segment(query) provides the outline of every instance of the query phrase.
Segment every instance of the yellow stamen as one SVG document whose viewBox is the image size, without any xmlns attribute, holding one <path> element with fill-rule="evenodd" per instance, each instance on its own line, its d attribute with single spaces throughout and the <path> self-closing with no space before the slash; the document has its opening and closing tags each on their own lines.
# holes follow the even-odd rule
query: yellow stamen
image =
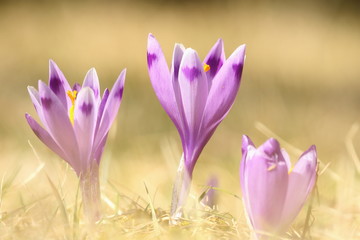
<svg viewBox="0 0 360 240">
<path fill-rule="evenodd" d="M 270 171 L 274 170 L 277 166 L 276 164 L 272 165 L 266 170 Z"/>
<path fill-rule="evenodd" d="M 67 90 L 67 94 L 70 99 L 72 103 L 73 106 L 74 104 L 76 99 L 77 93 L 77 91 L 75 90 L 71 91 L 70 89 L 68 92 Z"/>
<path fill-rule="evenodd" d="M 70 107 L 69 112 L 69 117 L 70 121 L 72 124 L 73 126 L 74 124 L 74 111 L 75 105 L 74 104 Z"/>
<path fill-rule="evenodd" d="M 76 90 L 70 91 L 71 90 L 67 91 L 67 94 L 70 99 L 72 103 L 72 105 L 69 110 L 69 118 L 71 123 L 74 124 L 74 117 L 75 101 L 77 96 L 77 92 Z"/>
<path fill-rule="evenodd" d="M 203 67 L 205 72 L 209 71 L 210 69 L 210 65 L 209 65 L 205 63 Z"/>
<path fill-rule="evenodd" d="M 288 174 L 291 174 L 292 170 L 293 172 L 294 167 L 292 167 L 288 170 Z"/>
</svg>

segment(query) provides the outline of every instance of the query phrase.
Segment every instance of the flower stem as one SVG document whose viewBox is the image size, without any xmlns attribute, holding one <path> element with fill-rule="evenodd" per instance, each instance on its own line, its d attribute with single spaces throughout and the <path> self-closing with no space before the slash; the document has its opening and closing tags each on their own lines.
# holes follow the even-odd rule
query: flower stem
<svg viewBox="0 0 360 240">
<path fill-rule="evenodd" d="M 80 175 L 80 185 L 82 193 L 82 197 L 84 214 L 89 224 L 95 224 L 101 217 L 101 197 L 100 193 L 99 174 L 99 167 L 97 163 L 95 163 Z"/>
<path fill-rule="evenodd" d="M 171 208 L 170 212 L 171 218 L 170 224 L 176 224 L 177 220 L 182 217 L 183 212 L 183 208 L 186 202 L 187 198 L 188 197 L 191 184 L 191 176 L 188 171 L 185 165 L 184 159 L 184 155 L 182 155 L 179 166 L 177 172 L 173 188 L 173 190 Z"/>
</svg>

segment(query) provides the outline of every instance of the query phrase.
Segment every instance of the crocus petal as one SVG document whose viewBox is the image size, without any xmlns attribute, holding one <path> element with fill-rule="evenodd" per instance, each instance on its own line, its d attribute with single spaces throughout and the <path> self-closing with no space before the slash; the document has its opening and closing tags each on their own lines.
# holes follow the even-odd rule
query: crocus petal
<svg viewBox="0 0 360 240">
<path fill-rule="evenodd" d="M 175 97 L 168 65 L 167 64 L 164 55 L 158 42 L 152 34 L 149 34 L 148 38 L 147 53 L 148 72 L 149 72 L 151 82 L 154 89 L 156 95 L 164 109 L 174 123 L 177 128 L 179 132 L 183 132 L 183 128 L 180 116 Z"/>
<path fill-rule="evenodd" d="M 57 144 L 64 152 L 71 163 L 71 165 L 77 173 L 80 168 L 79 163 L 79 159 L 78 145 L 72 124 L 70 122 L 67 111 L 64 106 L 59 99 L 49 87 L 43 82 L 39 81 L 39 91 L 42 107 L 43 114 L 47 125 L 49 134 L 50 134 Z"/>
<path fill-rule="evenodd" d="M 27 87 L 31 99 L 33 103 L 35 109 L 41 121 L 45 126 L 46 124 L 46 120 L 45 122 L 44 118 L 41 105 L 40 97 L 38 92 L 34 87 L 30 86 Z"/>
<path fill-rule="evenodd" d="M 287 165 L 288 169 L 289 172 L 292 167 L 291 166 L 291 161 L 289 156 L 286 150 L 282 148 L 281 151 L 281 153 Z"/>
<path fill-rule="evenodd" d="M 204 64 L 206 64 L 210 66 L 210 70 L 206 72 L 206 73 L 208 80 L 208 85 L 210 90 L 212 82 L 212 81 L 214 77 L 220 69 L 226 59 L 225 58 L 224 47 L 222 39 L 218 39 L 218 40 L 211 49 L 208 54 L 204 60 Z"/>
<path fill-rule="evenodd" d="M 109 90 L 107 89 L 106 88 L 104 92 L 99 107 L 97 120 L 95 134 L 97 134 L 100 123 L 103 113 L 105 107 L 109 94 Z"/>
<path fill-rule="evenodd" d="M 107 141 L 108 133 L 107 133 L 100 143 L 98 145 L 96 149 L 94 147 L 93 155 L 92 155 L 93 157 L 92 158 L 98 163 L 96 164 L 100 164 L 100 161 L 102 154 L 103 153 L 106 142 Z"/>
<path fill-rule="evenodd" d="M 247 162 L 252 161 L 253 159 L 254 154 L 256 153 L 256 149 L 254 145 L 249 137 L 245 135 L 243 135 L 242 140 L 242 158 L 240 168 L 240 180 L 243 199 L 243 202 L 247 212 L 247 220 L 252 224 L 250 225 L 254 226 L 252 218 L 251 208 L 249 204 L 249 200 L 248 198 L 249 194 L 248 187 L 248 181 L 246 173 L 247 166 Z"/>
<path fill-rule="evenodd" d="M 242 189 L 246 189 L 245 188 L 244 184 L 246 180 L 244 178 L 244 171 L 246 167 L 246 163 L 247 159 L 252 159 L 252 155 L 253 155 L 256 149 L 255 150 L 255 146 L 251 140 L 247 135 L 243 135 L 242 138 L 242 159 L 240 169 L 240 177 L 241 181 Z M 251 156 L 247 157 L 249 151 L 250 153 L 251 151 Z"/>
<path fill-rule="evenodd" d="M 181 61 L 183 57 L 184 53 L 186 49 L 185 49 L 184 45 L 180 44 L 175 44 L 173 53 L 172 62 L 171 73 L 172 81 L 178 81 L 178 78 Z"/>
<path fill-rule="evenodd" d="M 49 86 L 50 88 L 60 100 L 63 105 L 64 105 L 66 109 L 69 109 L 71 105 L 71 101 L 70 100 L 67 96 L 67 91 L 71 90 L 70 86 L 68 82 L 63 74 L 59 68 L 53 60 L 49 60 Z"/>
<path fill-rule="evenodd" d="M 185 161 L 186 165 L 193 161 L 191 155 L 192 147 L 195 147 L 195 140 L 197 136 L 201 122 L 205 105 L 207 100 L 208 92 L 207 79 L 201 62 L 195 50 L 189 48 L 185 51 L 180 65 L 179 74 L 179 83 L 184 111 L 184 113 L 189 131 L 188 147 L 191 149 L 188 149 L 190 156 L 185 151 Z"/>
<path fill-rule="evenodd" d="M 182 126 L 179 130 L 179 132 L 181 139 L 184 144 L 185 141 L 185 137 L 188 133 L 188 127 L 186 123 L 186 120 L 183 106 L 181 94 L 178 77 L 181 61 L 182 60 L 185 49 L 185 47 L 181 44 L 175 44 L 172 61 L 171 74 L 172 82 L 177 105 L 180 116 L 181 122 L 182 122 Z"/>
<path fill-rule="evenodd" d="M 99 144 L 98 142 L 98 146 L 93 147 L 93 149 L 92 158 L 95 159 L 98 164 L 100 164 L 100 160 L 105 146 L 108 134 L 108 132 L 103 138 Z M 96 138 L 98 130 L 103 113 L 107 100 L 109 96 L 109 90 L 107 89 L 105 89 L 99 108 L 98 112 L 97 125 L 96 123 L 95 138 Z"/>
<path fill-rule="evenodd" d="M 246 197 L 250 208 L 251 218 L 254 228 L 258 230 L 272 232 L 276 232 L 279 224 L 283 207 L 285 200 L 288 184 L 288 172 L 286 164 L 284 161 L 280 161 L 276 158 L 280 152 L 279 144 L 272 139 L 270 139 L 257 149 L 256 153 L 251 157 L 251 161 L 247 161 L 246 164 L 245 174 L 247 189 Z"/>
<path fill-rule="evenodd" d="M 282 214 L 282 221 L 280 221 L 284 223 L 284 229 L 286 229 L 296 217 L 300 211 L 308 196 L 314 187 L 317 175 L 316 173 L 317 165 L 317 157 L 316 148 L 313 144 L 307 151 L 302 154 L 294 168 L 289 175 L 289 182 L 285 205 Z"/>
<path fill-rule="evenodd" d="M 97 118 L 98 106 L 95 99 L 94 92 L 90 87 L 83 87 L 79 93 L 77 97 L 74 112 L 74 128 L 77 139 L 79 146 L 80 157 L 83 171 L 86 170 L 86 166 L 92 166 L 91 161 L 95 160 L 90 158 L 92 151 L 95 130 L 96 122 Z"/>
<path fill-rule="evenodd" d="M 242 152 L 243 154 L 247 152 L 248 148 L 248 146 L 252 146 L 255 147 L 254 143 L 252 141 L 247 135 L 243 135 L 242 138 Z"/>
<path fill-rule="evenodd" d="M 203 126 L 202 128 L 207 129 L 211 129 L 217 126 L 222 120 L 226 115 L 230 109 L 235 99 L 238 90 L 240 85 L 241 76 L 244 62 L 245 50 L 245 45 L 241 45 L 240 47 L 236 49 L 232 55 L 227 59 L 213 80 L 206 105 L 204 113 Z"/>
<path fill-rule="evenodd" d="M 48 147 L 59 156 L 63 159 L 69 163 L 70 163 L 66 156 L 62 150 L 56 143 L 47 131 L 38 124 L 29 114 L 25 114 L 26 119 L 31 128 L 37 137 Z"/>
<path fill-rule="evenodd" d="M 72 90 L 74 90 L 78 92 L 80 92 L 80 91 L 82 87 L 79 83 L 75 83 L 73 86 Z"/>
<path fill-rule="evenodd" d="M 100 88 L 98 76 L 96 71 L 95 68 L 91 68 L 87 73 L 84 80 L 82 87 L 89 87 L 93 90 L 96 102 L 100 102 Z"/>
<path fill-rule="evenodd" d="M 94 148 L 96 149 L 101 142 L 102 140 L 108 132 L 112 123 L 114 120 L 119 109 L 123 94 L 124 85 L 125 81 L 126 69 L 124 69 L 119 76 L 117 80 L 114 84 L 106 102 L 99 125 L 99 127 L 96 133 Z"/>
</svg>

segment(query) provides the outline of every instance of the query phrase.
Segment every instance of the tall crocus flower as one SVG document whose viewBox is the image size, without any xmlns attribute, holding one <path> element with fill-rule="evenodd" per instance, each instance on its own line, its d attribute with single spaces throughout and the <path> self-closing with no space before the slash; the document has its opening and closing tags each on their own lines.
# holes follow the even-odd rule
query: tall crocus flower
<svg viewBox="0 0 360 240">
<path fill-rule="evenodd" d="M 28 123 L 39 139 L 54 152 L 67 162 L 74 170 L 79 178 L 83 197 L 83 205 L 85 214 L 91 223 L 100 218 L 100 209 L 99 166 L 101 158 L 107 138 L 109 129 L 117 114 L 122 99 L 126 70 L 122 71 L 110 92 L 107 88 L 101 98 L 100 91 L 99 80 L 96 72 L 94 68 L 90 69 L 87 74 L 82 85 L 76 84 L 71 88 L 68 82 L 56 64 L 50 59 L 49 74 L 49 86 L 39 80 L 38 85 L 38 91 L 33 87 L 29 86 L 28 91 L 35 108 L 43 127 L 28 114 L 25 115 Z"/>
<path fill-rule="evenodd" d="M 278 141 L 272 138 L 268 140 L 257 149 L 248 136 L 243 136 L 242 149 L 243 154 L 240 169 L 240 178 L 243 196 L 244 205 L 248 215 L 249 221 L 255 231 L 255 235 L 257 239 L 268 239 L 270 235 L 281 235 L 287 230 L 300 211 L 315 184 L 317 176 L 317 154 L 315 146 L 313 145 L 301 155 L 295 166 L 291 167 L 290 159 L 286 151 L 280 148 Z"/>
<path fill-rule="evenodd" d="M 239 46 L 227 60 L 225 57 L 223 42 L 220 38 L 211 49 L 203 61 L 200 61 L 199 57 L 196 51 L 190 48 L 186 48 L 181 44 L 175 44 L 171 67 L 170 71 L 163 53 L 159 44 L 153 35 L 149 34 L 148 40 L 147 53 L 148 69 L 152 85 L 159 100 L 164 109 L 174 123 L 179 133 L 182 142 L 183 152 L 174 186 L 173 196 L 171 210 L 171 214 L 174 218 L 181 215 L 181 208 L 184 204 L 188 195 L 193 171 L 196 162 L 201 152 L 219 124 L 225 117 L 229 111 L 234 101 L 240 85 L 241 77 L 244 63 L 245 51 L 245 45 Z"/>
</svg>

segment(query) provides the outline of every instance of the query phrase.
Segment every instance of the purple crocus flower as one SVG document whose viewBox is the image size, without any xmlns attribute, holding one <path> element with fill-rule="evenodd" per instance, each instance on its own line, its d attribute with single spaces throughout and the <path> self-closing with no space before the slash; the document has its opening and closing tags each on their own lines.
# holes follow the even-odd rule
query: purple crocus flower
<svg viewBox="0 0 360 240">
<path fill-rule="evenodd" d="M 171 212 L 173 217 L 184 204 L 188 194 L 194 167 L 201 152 L 219 124 L 225 117 L 229 111 L 234 101 L 240 85 L 241 77 L 244 63 L 245 51 L 245 45 L 239 46 L 227 60 L 225 56 L 222 38 L 218 40 L 208 53 L 203 62 L 200 59 L 196 51 L 190 48 L 186 48 L 180 44 L 175 44 L 172 61 L 171 70 L 169 68 L 159 44 L 153 35 L 149 34 L 148 40 L 147 53 L 148 69 L 152 85 L 159 100 L 164 109 L 174 123 L 180 135 L 183 149 L 183 156 L 178 171 L 178 175 L 175 182 Z"/>
<path fill-rule="evenodd" d="M 74 169 L 80 180 L 83 196 L 83 203 L 85 213 L 91 222 L 98 220 L 100 216 L 100 211 L 99 166 L 101 158 L 107 138 L 109 129 L 117 114 L 122 99 L 126 70 L 122 71 L 110 92 L 107 88 L 101 98 L 100 91 L 99 81 L 95 68 L 89 69 L 82 86 L 76 83 L 72 89 L 68 82 L 59 68 L 51 59 L 49 65 L 49 86 L 39 80 L 38 85 L 38 91 L 33 87 L 29 86 L 28 91 L 35 108 L 43 127 L 28 114 L 24 115 L 33 131 L 42 142 L 63 159 Z"/>
<path fill-rule="evenodd" d="M 218 182 L 218 178 L 214 175 L 208 179 L 207 185 L 209 189 L 207 191 L 202 201 L 203 204 L 209 206 L 207 207 L 214 208 L 217 204 L 218 198 L 216 190 L 212 189 L 215 188 L 217 188 L 219 183 Z"/>
<path fill-rule="evenodd" d="M 268 140 L 257 149 L 249 138 L 243 135 L 242 150 L 243 155 L 240 170 L 240 178 L 245 208 L 247 212 L 249 220 L 256 233 L 257 239 L 268 239 L 268 235 L 276 235 L 283 234 L 289 227 L 300 211 L 315 184 L 317 177 L 317 156 L 316 147 L 313 145 L 301 155 L 295 166 L 291 168 L 291 163 L 288 154 L 284 149 L 280 149 L 278 141 L 272 138 Z"/>
</svg>

